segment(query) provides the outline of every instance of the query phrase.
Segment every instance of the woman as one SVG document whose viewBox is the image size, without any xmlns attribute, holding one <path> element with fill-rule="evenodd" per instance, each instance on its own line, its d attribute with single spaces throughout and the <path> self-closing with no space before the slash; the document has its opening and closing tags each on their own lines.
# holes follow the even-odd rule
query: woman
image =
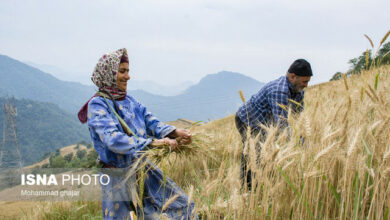
<svg viewBox="0 0 390 220">
<path fill-rule="evenodd" d="M 129 73 L 129 63 L 126 49 L 121 49 L 104 55 L 97 64 L 91 78 L 94 84 L 99 88 L 99 92 L 86 103 L 79 113 L 79 118 L 83 123 L 87 121 L 91 137 L 103 168 L 124 168 L 122 169 L 113 169 L 116 174 L 110 173 L 110 183 L 102 186 L 102 205 L 103 219 L 131 219 L 131 215 L 135 212 L 139 219 L 159 219 L 163 216 L 173 219 L 198 219 L 194 209 L 194 204 L 176 184 L 168 178 L 164 178 L 161 170 L 142 157 L 142 152 L 152 147 L 160 145 L 167 145 L 174 151 L 179 145 L 175 138 L 179 139 L 181 144 L 191 144 L 191 135 L 188 131 L 171 126 L 161 122 L 155 117 L 141 104 L 132 97 L 126 93 L 127 87 L 127 82 L 130 78 Z M 147 162 L 140 173 L 138 163 Z M 136 177 L 142 183 L 140 187 L 136 187 Z M 172 202 L 167 206 L 167 201 Z M 121 170 L 119 176 L 117 170 Z"/>
</svg>

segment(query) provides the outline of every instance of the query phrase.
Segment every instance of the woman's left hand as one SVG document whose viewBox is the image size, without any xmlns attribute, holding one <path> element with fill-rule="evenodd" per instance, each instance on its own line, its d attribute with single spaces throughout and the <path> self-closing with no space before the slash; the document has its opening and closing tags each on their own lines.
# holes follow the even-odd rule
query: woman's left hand
<svg viewBox="0 0 390 220">
<path fill-rule="evenodd" d="M 192 141 L 192 137 L 191 133 L 187 130 L 183 129 L 177 129 L 174 131 L 174 135 L 178 138 L 179 138 L 180 145 L 181 144 L 186 145 L 191 143 Z"/>
</svg>

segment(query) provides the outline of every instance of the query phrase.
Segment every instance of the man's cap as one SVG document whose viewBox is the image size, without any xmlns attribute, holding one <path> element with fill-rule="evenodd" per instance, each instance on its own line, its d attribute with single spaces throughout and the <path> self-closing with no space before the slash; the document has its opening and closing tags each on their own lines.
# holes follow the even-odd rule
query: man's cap
<svg viewBox="0 0 390 220">
<path fill-rule="evenodd" d="M 312 71 L 310 63 L 304 59 L 296 59 L 291 65 L 288 70 L 289 73 L 294 73 L 295 75 L 302 76 L 313 76 Z"/>
</svg>

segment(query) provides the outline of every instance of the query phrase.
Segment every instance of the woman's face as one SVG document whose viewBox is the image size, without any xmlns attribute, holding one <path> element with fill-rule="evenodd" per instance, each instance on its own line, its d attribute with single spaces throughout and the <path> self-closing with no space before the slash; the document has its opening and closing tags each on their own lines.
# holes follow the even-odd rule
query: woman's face
<svg viewBox="0 0 390 220">
<path fill-rule="evenodd" d="M 129 63 L 120 63 L 119 68 L 117 75 L 117 86 L 119 90 L 126 91 L 127 89 L 127 82 L 130 78 L 129 73 Z"/>
</svg>

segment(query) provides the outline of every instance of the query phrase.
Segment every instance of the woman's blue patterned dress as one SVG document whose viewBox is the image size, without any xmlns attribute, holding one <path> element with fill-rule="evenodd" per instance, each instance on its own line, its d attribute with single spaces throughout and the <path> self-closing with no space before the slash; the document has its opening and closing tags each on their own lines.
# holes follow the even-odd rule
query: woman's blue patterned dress
<svg viewBox="0 0 390 220">
<path fill-rule="evenodd" d="M 110 166 L 124 169 L 130 167 L 134 162 L 138 158 L 142 155 L 142 151 L 152 142 L 152 137 L 159 138 L 163 138 L 176 129 L 175 128 L 160 121 L 149 112 L 146 109 L 143 105 L 138 102 L 131 96 L 127 95 L 124 100 L 116 100 L 119 111 L 118 113 L 137 137 L 127 135 L 124 131 L 117 118 L 112 111 L 114 106 L 111 100 L 98 96 L 91 99 L 88 106 L 88 125 L 94 146 L 99 156 L 100 161 Z M 183 191 L 171 180 L 167 177 L 165 183 L 163 183 L 164 178 L 161 170 L 149 162 L 144 180 L 144 187 L 142 207 L 137 207 L 137 211 L 138 219 L 160 219 L 162 214 L 169 219 L 198 219 L 194 209 L 194 203 L 190 201 Z M 135 186 L 135 174 L 128 181 L 124 181 L 125 177 L 125 173 L 122 175 L 110 175 L 110 183 L 107 185 L 101 185 L 102 189 L 102 210 L 104 219 L 129 219 L 129 214 L 131 201 L 127 184 L 131 184 L 130 188 Z M 178 195 L 176 199 L 162 212 L 163 204 L 172 197 Z"/>
</svg>

